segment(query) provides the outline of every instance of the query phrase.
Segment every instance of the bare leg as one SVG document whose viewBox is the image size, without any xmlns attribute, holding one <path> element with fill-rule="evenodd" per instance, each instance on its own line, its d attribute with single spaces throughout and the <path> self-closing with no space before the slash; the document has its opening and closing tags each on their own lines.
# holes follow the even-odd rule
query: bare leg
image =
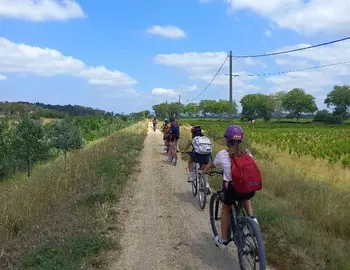
<svg viewBox="0 0 350 270">
<path fill-rule="evenodd" d="M 221 219 L 221 229 L 222 239 L 225 243 L 226 242 L 228 241 L 227 237 L 228 231 L 228 227 L 229 213 L 230 207 L 224 204 L 223 204 L 222 208 Z"/>
<path fill-rule="evenodd" d="M 241 203 L 248 215 L 249 216 L 253 216 L 253 210 L 251 200 L 243 200 Z"/>
<path fill-rule="evenodd" d="M 189 172 L 193 172 L 193 163 L 191 157 L 190 157 L 188 161 L 188 170 Z"/>
</svg>

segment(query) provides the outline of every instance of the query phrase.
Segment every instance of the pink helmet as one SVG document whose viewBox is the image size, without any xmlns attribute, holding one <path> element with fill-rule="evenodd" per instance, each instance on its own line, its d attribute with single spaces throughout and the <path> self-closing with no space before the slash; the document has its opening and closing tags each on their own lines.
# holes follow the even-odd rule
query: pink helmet
<svg viewBox="0 0 350 270">
<path fill-rule="evenodd" d="M 239 141 L 243 141 L 243 134 L 244 136 L 243 130 L 240 126 L 236 125 L 231 125 L 227 127 L 225 131 L 224 136 L 227 142 L 230 141 L 234 140 Z"/>
</svg>

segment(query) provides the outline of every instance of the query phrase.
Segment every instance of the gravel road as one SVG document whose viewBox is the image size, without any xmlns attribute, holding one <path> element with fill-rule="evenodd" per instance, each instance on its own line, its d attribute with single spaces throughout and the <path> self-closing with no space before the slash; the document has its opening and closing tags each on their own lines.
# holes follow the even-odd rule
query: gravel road
<svg viewBox="0 0 350 270">
<path fill-rule="evenodd" d="M 208 204 L 204 210 L 199 209 L 197 197 L 193 197 L 190 184 L 187 183 L 186 163 L 179 159 L 176 167 L 166 161 L 163 146 L 162 134 L 158 129 L 155 133 L 149 128 L 148 135 L 145 140 L 144 149 L 141 155 L 141 163 L 140 170 L 126 188 L 118 208 L 123 217 L 122 234 L 120 241 L 120 251 L 113 259 L 109 269 L 141 269 L 145 270 L 164 269 L 239 269 L 237 257 L 233 246 L 223 251 L 216 247 L 210 226 Z"/>
</svg>

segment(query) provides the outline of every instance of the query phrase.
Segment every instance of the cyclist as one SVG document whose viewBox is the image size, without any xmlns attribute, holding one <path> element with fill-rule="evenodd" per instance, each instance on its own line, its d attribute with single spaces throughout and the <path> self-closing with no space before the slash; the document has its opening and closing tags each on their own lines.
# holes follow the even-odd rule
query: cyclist
<svg viewBox="0 0 350 270">
<path fill-rule="evenodd" d="M 176 121 L 174 117 L 171 117 L 170 120 L 169 136 L 170 148 L 168 155 L 169 160 L 170 162 L 175 155 L 177 150 L 177 145 L 180 135 L 180 129 L 179 125 Z"/>
<path fill-rule="evenodd" d="M 157 120 L 155 116 L 153 119 L 153 128 L 155 128 L 157 124 Z"/>
<path fill-rule="evenodd" d="M 204 170 L 205 166 L 209 163 L 209 159 L 211 155 L 212 154 L 202 154 L 196 153 L 194 145 L 195 137 L 202 137 L 204 136 L 202 132 L 202 130 L 200 126 L 194 126 L 191 128 L 192 140 L 189 140 L 185 147 L 185 151 L 186 150 L 192 146 L 192 152 L 188 161 L 188 182 L 193 182 L 194 179 L 193 170 L 194 163 L 200 163 L 201 165 L 200 170 Z M 207 180 L 207 195 L 211 194 L 211 189 L 209 184 Z"/>
<path fill-rule="evenodd" d="M 164 122 L 161 128 L 162 132 L 164 133 L 165 131 L 165 127 L 166 129 L 167 125 L 169 122 L 167 118 L 165 118 Z"/>
<path fill-rule="evenodd" d="M 163 140 L 166 147 L 169 143 L 169 136 L 170 138 L 169 132 L 170 128 L 170 124 L 167 118 L 166 118 L 162 127 L 163 136 Z"/>
<path fill-rule="evenodd" d="M 218 152 L 213 162 L 205 167 L 204 171 L 208 173 L 214 168 L 218 166 L 223 168 L 223 182 L 224 202 L 222 207 L 221 222 L 221 232 L 222 237 L 218 236 L 215 239 L 216 245 L 223 249 L 227 246 L 228 242 L 227 235 L 228 230 L 229 212 L 231 206 L 233 205 L 234 201 L 240 201 L 249 216 L 258 224 L 257 218 L 253 216 L 253 211 L 252 207 L 251 200 L 255 195 L 255 192 L 244 194 L 239 193 L 235 191 L 232 184 L 231 163 L 231 157 L 241 156 L 247 153 L 251 156 L 250 152 L 242 147 L 241 143 L 243 140 L 243 129 L 239 126 L 235 125 L 231 125 L 226 128 L 224 135 L 225 141 L 226 139 L 227 148 L 222 150 Z"/>
</svg>

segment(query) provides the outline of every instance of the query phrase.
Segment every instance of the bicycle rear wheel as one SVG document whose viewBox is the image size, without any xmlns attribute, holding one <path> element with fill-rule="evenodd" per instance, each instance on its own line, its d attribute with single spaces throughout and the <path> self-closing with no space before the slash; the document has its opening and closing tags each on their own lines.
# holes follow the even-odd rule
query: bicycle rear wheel
<svg viewBox="0 0 350 270">
<path fill-rule="evenodd" d="M 199 191 L 198 196 L 200 208 L 203 209 L 205 208 L 207 196 L 207 189 L 206 191 L 207 180 L 206 175 L 200 174 L 199 176 L 198 185 L 198 189 Z"/>
<path fill-rule="evenodd" d="M 239 238 L 237 242 L 238 246 L 237 251 L 241 270 L 255 269 L 260 270 L 266 270 L 266 258 L 264 245 L 262 235 L 259 228 L 258 224 L 254 220 L 249 217 L 239 217 L 237 220 L 237 237 Z M 246 259 L 249 255 L 250 259 Z"/>
</svg>

